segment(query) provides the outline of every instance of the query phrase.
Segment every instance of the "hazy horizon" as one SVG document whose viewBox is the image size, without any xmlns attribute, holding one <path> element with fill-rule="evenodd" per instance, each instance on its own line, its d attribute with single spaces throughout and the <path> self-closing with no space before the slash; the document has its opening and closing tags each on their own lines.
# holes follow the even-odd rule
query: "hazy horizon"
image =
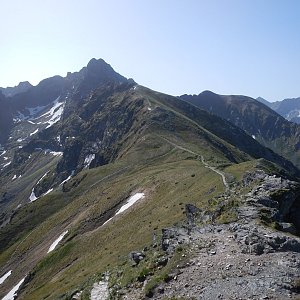
<svg viewBox="0 0 300 300">
<path fill-rule="evenodd" d="M 0 87 L 15 86 L 22 81 L 28 81 L 34 85 L 46 78 L 57 75 L 66 76 L 67 72 L 79 71 L 93 57 L 103 59 L 122 75 L 152 89 L 173 95 L 198 94 L 206 89 L 221 94 L 241 94 L 255 98 L 259 96 L 271 101 L 300 97 L 300 86 L 298 78 L 300 42 L 298 35 L 300 2 L 293 0 L 284 1 L 274 0 L 258 1 L 219 0 L 209 1 L 154 1 L 147 3 L 135 0 L 106 2 L 93 0 L 88 0 L 83 3 L 75 3 L 70 0 L 46 0 L 42 2 L 35 0 L 22 1 L 15 0 L 2 4 L 1 34 L 2 40 L 0 61 L 1 65 L 0 80 Z"/>
</svg>

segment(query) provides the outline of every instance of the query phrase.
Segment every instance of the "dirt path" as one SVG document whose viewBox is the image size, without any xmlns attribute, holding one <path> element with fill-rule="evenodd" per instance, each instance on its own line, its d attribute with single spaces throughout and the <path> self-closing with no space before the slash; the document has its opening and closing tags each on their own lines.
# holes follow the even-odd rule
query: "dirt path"
<svg viewBox="0 0 300 300">
<path fill-rule="evenodd" d="M 197 153 L 191 150 L 176 144 L 161 136 L 159 136 L 171 145 L 177 148 L 178 149 L 182 150 L 197 156 L 200 157 L 201 161 L 205 167 L 216 173 L 221 176 L 225 189 L 225 191 L 228 191 L 229 189 L 229 185 L 226 179 L 225 173 L 219 170 L 215 167 L 211 166 L 206 162 L 205 161 L 203 155 Z"/>
</svg>

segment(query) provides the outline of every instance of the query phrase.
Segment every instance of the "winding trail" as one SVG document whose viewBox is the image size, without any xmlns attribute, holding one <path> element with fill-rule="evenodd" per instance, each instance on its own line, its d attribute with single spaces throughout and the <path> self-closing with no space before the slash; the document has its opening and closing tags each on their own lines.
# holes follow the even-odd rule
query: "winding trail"
<svg viewBox="0 0 300 300">
<path fill-rule="evenodd" d="M 225 189 L 225 191 L 228 191 L 229 189 L 229 184 L 226 179 L 225 173 L 219 170 L 215 167 L 211 166 L 206 162 L 205 161 L 203 155 L 201 155 L 191 150 L 176 144 L 170 141 L 164 137 L 160 136 L 160 138 L 161 138 L 170 144 L 178 149 L 182 150 L 197 156 L 198 157 L 200 157 L 201 161 L 205 167 L 216 173 L 221 176 Z"/>
</svg>

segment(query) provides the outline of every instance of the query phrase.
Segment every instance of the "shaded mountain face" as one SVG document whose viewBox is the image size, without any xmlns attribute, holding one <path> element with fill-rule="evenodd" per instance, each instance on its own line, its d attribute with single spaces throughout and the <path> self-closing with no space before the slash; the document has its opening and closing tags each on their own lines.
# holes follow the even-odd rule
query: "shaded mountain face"
<svg viewBox="0 0 300 300">
<path fill-rule="evenodd" d="M 300 124 L 300 98 L 285 99 L 281 101 L 271 102 L 269 102 L 264 99 L 260 97 L 256 99 L 263 103 L 271 108 L 289 121 Z"/>
<path fill-rule="evenodd" d="M 9 132 L 10 127 L 11 129 L 12 123 L 12 115 L 9 103 L 8 102 L 4 95 L 0 92 L 0 144 L 3 144 L 6 140 L 8 136 Z"/>
<path fill-rule="evenodd" d="M 241 96 L 226 96 L 218 95 L 208 91 L 207 91 L 197 95 L 184 95 L 180 97 L 182 99 L 213 114 L 217 115 L 237 126 L 242 129 L 255 139 L 265 146 L 268 147 L 280 155 L 290 160 L 299 167 L 300 165 L 300 154 L 299 150 L 300 140 L 300 126 L 296 124 L 289 122 L 270 108 L 259 102 L 249 97 Z"/>
<path fill-rule="evenodd" d="M 270 207 L 264 208 L 264 222 L 295 231 L 300 230 L 298 221 L 299 186 L 286 178 L 299 178 L 299 171 L 292 163 L 265 147 L 239 127 L 222 118 L 175 97 L 160 93 L 141 86 L 117 73 L 102 60 L 93 60 L 79 72 L 69 74 L 64 78 L 57 76 L 42 81 L 39 85 L 8 100 L 3 95 L 0 104 L 9 105 L 11 123 L 1 149 L 0 158 L 0 275 L 10 276 L 0 286 L 0 297 L 4 296 L 21 281 L 19 293 L 20 299 L 89 299 L 94 282 L 100 280 L 103 274 L 119 274 L 116 282 L 112 277 L 112 286 L 127 287 L 133 282 L 141 283 L 146 276 L 158 276 L 156 272 L 167 266 L 171 268 L 167 258 L 162 258 L 161 253 L 169 247 L 160 248 L 160 232 L 167 227 L 184 220 L 186 207 L 193 207 L 208 222 L 226 223 L 236 220 L 243 203 L 238 203 L 254 185 L 266 180 L 265 187 L 272 186 L 273 198 L 280 197 L 280 205 L 263 195 L 261 200 L 255 190 L 252 201 L 265 201 Z M 132 254 L 133 250 L 154 248 L 154 259 L 144 260 L 152 263 L 151 269 L 136 267 L 146 254 Z M 128 253 L 137 258 L 134 265 L 127 265 Z M 274 189 L 280 181 L 279 191 Z M 121 278 L 123 274 L 128 274 L 129 278 Z M 178 249 L 180 258 L 182 250 Z"/>
<path fill-rule="evenodd" d="M 298 170 L 292 163 L 258 143 L 262 139 L 267 147 L 280 138 L 289 139 L 294 133 L 294 128 L 285 120 L 264 105 L 258 106 L 255 100 L 245 97 L 227 97 L 205 92 L 196 97 L 182 96 L 183 101 L 175 97 L 165 95 L 137 85 L 133 80 L 129 80 L 118 74 L 102 60 L 92 59 L 85 68 L 76 73 L 69 73 L 65 78 L 57 76 L 43 80 L 35 87 L 8 100 L 2 96 L 3 110 L 8 112 L 2 120 L 3 144 L 3 153 L 0 157 L 0 163 L 2 174 L 12 174 L 11 177 L 23 175 L 35 155 L 44 153 L 45 157 L 41 161 L 53 161 L 52 170 L 35 187 L 34 197 L 38 197 L 60 185 L 66 179 L 77 174 L 86 169 L 97 167 L 114 162 L 121 158 L 129 157 L 135 160 L 130 153 L 130 147 L 147 132 L 153 136 L 160 135 L 159 132 L 170 132 L 171 136 L 178 136 L 185 140 L 188 135 L 192 135 L 196 142 L 203 144 L 225 163 L 238 163 L 245 160 L 262 158 L 274 163 L 293 176 L 298 176 Z M 11 204 L 10 200 L 16 195 L 15 190 L 10 197 L 3 202 L 3 207 L 8 208 Z M 201 110 L 188 102 L 196 104 L 203 103 Z M 286 125 L 285 132 L 280 131 Z M 26 202 L 29 196 L 22 200 Z"/>
<path fill-rule="evenodd" d="M 63 102 L 56 100 L 47 112 L 29 119 L 21 120 L 13 132 L 13 137 L 8 144 L 15 147 L 13 154 L 7 156 L 12 163 L 3 169 L 6 173 L 9 169 L 20 168 L 21 173 L 25 170 L 25 166 L 36 151 L 42 151 L 59 155 L 60 159 L 52 173 L 47 174 L 35 189 L 35 195 L 39 196 L 59 185 L 70 176 L 78 173 L 87 168 L 97 167 L 114 162 L 122 157 L 131 157 L 130 148 L 139 139 L 148 132 L 152 136 L 159 135 L 160 131 L 178 135 L 184 140 L 188 134 L 195 134 L 194 139 L 200 141 L 217 156 L 221 156 L 224 162 L 237 163 L 252 158 L 263 158 L 280 166 L 294 176 L 300 172 L 291 163 L 270 150 L 264 147 L 238 127 L 218 117 L 197 108 L 172 96 L 164 95 L 136 85 L 132 80 L 126 80 L 123 82 L 111 81 L 100 86 L 84 97 L 78 98 L 78 93 Z M 32 132 L 28 135 L 24 130 L 24 123 L 30 126 Z M 155 102 L 154 109 L 151 108 L 151 100 Z M 4 166 L 8 163 L 3 161 Z"/>
<path fill-rule="evenodd" d="M 2 133 L 0 137 L 0 142 L 4 143 L 9 139 L 8 132 L 15 131 L 17 127 L 23 127 L 16 130 L 23 131 L 24 121 L 28 124 L 39 123 L 40 126 L 31 126 L 32 131 L 28 135 L 38 129 L 40 131 L 49 125 L 41 120 L 39 120 L 40 117 L 51 110 L 50 115 L 56 113 L 57 117 L 54 121 L 58 120 L 59 110 L 67 101 L 69 109 L 73 106 L 75 106 L 94 89 L 100 85 L 104 85 L 110 82 L 124 82 L 127 80 L 117 73 L 106 63 L 102 60 L 98 60 L 92 59 L 87 66 L 78 72 L 74 73 L 69 73 L 65 78 L 57 76 L 43 80 L 37 86 L 28 88 L 23 92 L 16 93 L 4 101 L 2 113 L 9 112 L 3 121 L 0 125 L 0 132 Z M 11 140 L 24 140 L 26 134 L 13 136 L 9 136 Z M 66 100 L 72 98 L 72 102 Z M 27 126 L 25 126 L 25 132 Z"/>
<path fill-rule="evenodd" d="M 270 102 L 265 99 L 261 97 L 257 97 L 259 98 L 256 98 L 256 100 L 266 105 L 267 107 L 268 105 L 271 109 L 271 102 Z"/>
<path fill-rule="evenodd" d="M 33 86 L 27 81 L 23 82 L 21 82 L 16 86 L 14 87 L 0 88 L 0 91 L 7 97 L 12 97 L 16 95 L 17 94 L 25 92 L 31 88 Z"/>
</svg>

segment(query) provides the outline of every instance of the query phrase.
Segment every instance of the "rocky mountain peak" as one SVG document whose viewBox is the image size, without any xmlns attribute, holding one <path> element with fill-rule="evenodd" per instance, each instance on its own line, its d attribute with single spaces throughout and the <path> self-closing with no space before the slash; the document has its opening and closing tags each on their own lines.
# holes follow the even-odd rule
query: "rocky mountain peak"
<svg viewBox="0 0 300 300">
<path fill-rule="evenodd" d="M 100 86 L 104 84 L 113 83 L 123 83 L 127 81 L 127 79 L 118 73 L 114 71 L 114 69 L 102 59 L 98 59 L 92 58 L 86 66 L 77 73 L 69 74 L 68 73 L 67 78 L 71 80 L 80 91 L 82 97 L 91 91 Z"/>
<path fill-rule="evenodd" d="M 33 86 L 29 83 L 31 82 L 25 81 L 21 82 L 20 82 L 17 87 L 28 88 L 32 87 Z"/>
<path fill-rule="evenodd" d="M 98 59 L 92 58 L 87 65 L 86 70 L 86 77 L 87 75 L 90 80 L 93 76 L 96 80 L 96 78 L 104 80 L 107 79 L 116 79 L 120 81 L 127 80 L 122 76 L 116 72 L 115 72 L 113 68 L 102 59 Z"/>
<path fill-rule="evenodd" d="M 200 93 L 200 95 L 205 96 L 215 96 L 218 95 L 213 92 L 209 90 L 204 90 L 204 91 Z"/>
<path fill-rule="evenodd" d="M 96 69 L 100 67 L 100 68 L 104 66 L 111 66 L 108 64 L 102 59 L 101 58 L 99 59 L 92 58 L 87 65 L 88 70 L 89 69 L 93 69 L 92 68 Z"/>
</svg>

